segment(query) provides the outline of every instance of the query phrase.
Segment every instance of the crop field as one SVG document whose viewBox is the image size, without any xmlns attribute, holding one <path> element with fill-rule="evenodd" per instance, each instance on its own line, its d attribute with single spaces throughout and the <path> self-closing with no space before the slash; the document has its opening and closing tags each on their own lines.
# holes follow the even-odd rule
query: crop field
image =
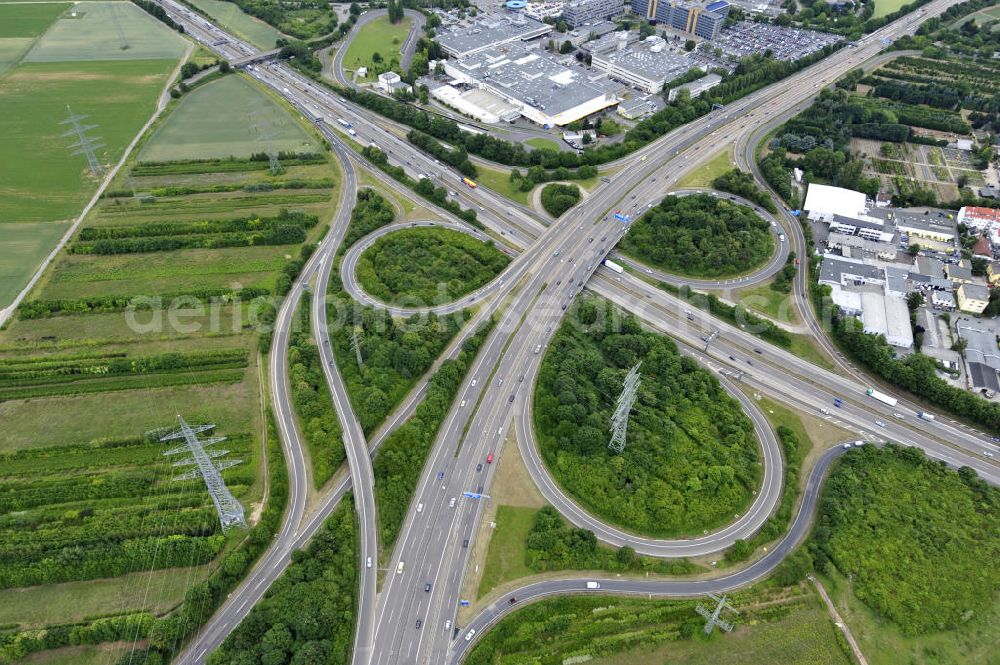
<svg viewBox="0 0 1000 665">
<path fill-rule="evenodd" d="M 188 0 L 190 4 L 196 7 L 208 16 L 214 19 L 223 29 L 232 32 L 260 48 L 265 50 L 274 48 L 276 40 L 283 37 L 282 33 L 270 25 L 261 20 L 246 14 L 234 3 L 221 0 Z"/>
<path fill-rule="evenodd" d="M 343 66 L 345 70 L 353 71 L 362 66 L 367 67 L 371 73 L 373 66 L 373 55 L 378 52 L 384 63 L 389 63 L 394 59 L 399 60 L 401 46 L 409 32 L 412 22 L 408 17 L 397 24 L 391 24 L 385 16 L 373 20 L 362 27 L 349 46 L 343 58 Z M 375 78 L 370 72 L 369 78 Z"/>
<path fill-rule="evenodd" d="M 289 157 L 281 174 L 270 175 L 265 162 L 244 159 L 127 163 L 0 337 L 0 483 L 6 490 L 0 500 L 0 612 L 21 630 L 61 622 L 91 621 L 96 614 L 147 612 L 159 615 L 174 610 L 194 585 L 227 569 L 246 532 L 223 533 L 202 479 L 174 481 L 186 467 L 176 468 L 156 433 L 176 427 L 178 413 L 194 424 L 213 423 L 226 442 L 215 446 L 242 464 L 224 470 L 223 478 L 250 518 L 263 493 L 259 464 L 265 427 L 259 350 L 261 323 L 272 309 L 268 296 L 283 293 L 298 268 L 303 247 L 318 238 L 332 212 L 339 177 L 325 153 Z M 136 308 L 129 305 L 134 296 L 151 296 Z M 297 130 L 318 146 L 319 139 L 300 126 Z M 218 117 L 205 117 L 206 124 L 218 126 Z M 284 114 L 279 120 L 292 125 L 296 119 Z M 206 116 L 224 114 L 224 110 L 205 110 Z M 18 598 L 30 611 L 18 612 Z"/>
<path fill-rule="evenodd" d="M 67 2 L 65 3 L 50 3 L 25 6 L 6 4 L 0 6 L 0 39 L 11 38 L 36 37 L 42 34 L 55 19 L 72 4 Z"/>
<path fill-rule="evenodd" d="M 15 223 L 0 223 L 0 248 L 4 249 L 0 257 L 0 305 L 11 302 L 28 280 L 38 264 L 49 252 L 68 227 L 68 223 L 50 222 L 37 222 Z"/>
<path fill-rule="evenodd" d="M 187 46 L 182 37 L 130 2 L 86 2 L 78 4 L 56 21 L 26 56 L 26 62 L 83 61 L 92 60 L 148 60 L 155 59 L 176 60 L 182 56 Z M 121 27 L 126 42 L 124 49 L 115 26 L 115 19 Z"/>
<path fill-rule="evenodd" d="M 140 161 L 168 161 L 178 159 L 200 159 L 232 157 L 245 158 L 266 148 L 260 137 L 265 129 L 271 133 L 274 149 L 285 152 L 313 152 L 318 148 L 310 136 L 296 123 L 265 93 L 242 76 L 228 76 L 221 80 L 195 90 L 183 98 L 177 110 L 153 134 L 140 153 Z M 259 125 L 256 132 L 252 126 L 255 121 Z"/>
</svg>

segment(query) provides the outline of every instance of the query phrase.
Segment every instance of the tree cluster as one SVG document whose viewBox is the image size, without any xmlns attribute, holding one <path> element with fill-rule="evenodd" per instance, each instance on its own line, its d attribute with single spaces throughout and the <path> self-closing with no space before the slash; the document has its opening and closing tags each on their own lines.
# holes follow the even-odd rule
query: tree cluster
<svg viewBox="0 0 1000 665">
<path fill-rule="evenodd" d="M 543 207 L 548 213 L 554 217 L 559 217 L 565 212 L 579 202 L 581 195 L 579 188 L 575 185 L 553 183 L 547 185 L 542 189 L 540 197 L 541 203 Z"/>
<path fill-rule="evenodd" d="M 769 230 L 769 224 L 750 209 L 727 200 L 705 194 L 694 194 L 682 197 L 668 196 L 638 219 L 620 243 L 621 250 L 633 257 L 670 272 L 697 277 L 716 277 L 740 274 L 760 265 L 770 257 L 774 250 L 774 239 Z"/>
<path fill-rule="evenodd" d="M 956 628 L 974 616 L 982 616 L 994 604 L 1000 581 L 995 559 L 1000 543 L 996 521 L 1000 505 L 1000 492 L 980 479 L 968 466 L 954 472 L 943 463 L 927 459 L 920 449 L 890 445 L 882 449 L 871 446 L 850 450 L 826 481 L 819 515 L 810 547 L 817 566 L 822 570 L 831 564 L 852 580 L 853 593 L 880 616 L 893 621 L 907 637 Z"/>
<path fill-rule="evenodd" d="M 612 308 L 606 301 L 588 298 L 580 300 L 556 335 L 541 367 L 535 398 L 535 418 L 542 457 L 561 486 L 588 509 L 611 522 L 637 532 L 664 537 L 698 532 L 727 522 L 748 503 L 759 478 L 758 447 L 752 425 L 739 406 L 707 371 L 689 358 L 681 356 L 670 339 L 643 330 L 635 318 Z M 627 445 L 620 455 L 609 450 L 607 428 L 627 370 L 641 360 L 642 383 L 629 421 Z"/>
<path fill-rule="evenodd" d="M 768 212 L 776 213 L 777 209 L 768 193 L 757 186 L 752 176 L 735 168 L 714 179 L 712 183 L 713 188 L 735 194 L 755 203 Z"/>
</svg>

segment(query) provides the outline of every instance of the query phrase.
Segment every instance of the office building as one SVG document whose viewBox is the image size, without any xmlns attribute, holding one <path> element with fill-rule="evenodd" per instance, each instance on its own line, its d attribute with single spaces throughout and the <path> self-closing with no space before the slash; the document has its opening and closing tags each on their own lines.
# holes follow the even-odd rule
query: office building
<svg viewBox="0 0 1000 665">
<path fill-rule="evenodd" d="M 624 0 L 574 0 L 564 5 L 562 15 L 564 20 L 573 28 L 577 28 L 586 23 L 594 23 L 612 19 L 623 14 L 625 10 Z"/>
<path fill-rule="evenodd" d="M 703 6 L 685 2 L 662 0 L 632 0 L 631 5 L 634 13 L 656 23 L 707 39 L 713 39 L 718 36 L 729 12 L 730 6 L 726 0 L 720 0 Z"/>
<path fill-rule="evenodd" d="M 668 94 L 668 101 L 674 101 L 681 90 L 688 90 L 691 98 L 697 98 L 703 93 L 721 83 L 722 77 L 718 74 L 712 73 L 691 82 L 686 83 L 671 89 Z"/>
</svg>

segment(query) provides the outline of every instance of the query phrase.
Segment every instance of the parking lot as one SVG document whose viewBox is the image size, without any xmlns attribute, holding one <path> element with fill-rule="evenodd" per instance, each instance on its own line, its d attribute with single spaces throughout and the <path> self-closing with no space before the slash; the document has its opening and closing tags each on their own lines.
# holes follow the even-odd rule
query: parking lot
<svg viewBox="0 0 1000 665">
<path fill-rule="evenodd" d="M 768 24 L 743 21 L 722 30 L 718 38 L 711 41 L 712 45 L 720 48 L 725 52 L 741 57 L 761 53 L 770 50 L 776 59 L 786 61 L 798 60 L 828 45 L 836 43 L 843 38 L 839 35 Z"/>
</svg>

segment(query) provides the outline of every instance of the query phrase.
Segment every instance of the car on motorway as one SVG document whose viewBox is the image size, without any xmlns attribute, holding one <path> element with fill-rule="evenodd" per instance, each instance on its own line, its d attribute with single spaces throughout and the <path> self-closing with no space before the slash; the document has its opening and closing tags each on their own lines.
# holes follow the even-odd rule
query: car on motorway
<svg viewBox="0 0 1000 665">
<path fill-rule="evenodd" d="M 847 442 L 841 445 L 845 449 L 849 449 L 852 447 L 852 443 L 851 442 Z"/>
<path fill-rule="evenodd" d="M 405 562 L 401 561 L 397 564 L 396 573 L 398 575 L 402 574 L 402 573 L 404 569 L 404 563 Z"/>
<path fill-rule="evenodd" d="M 449 618 L 448 620 L 446 620 L 444 628 L 446 629 L 444 630 L 449 630 L 451 627 L 452 622 Z"/>
<path fill-rule="evenodd" d="M 465 641 L 470 641 L 475 634 L 476 630 L 471 628 L 465 636 Z"/>
<path fill-rule="evenodd" d="M 494 454 L 495 453 L 491 452 L 488 454 L 487 461 L 486 459 L 487 464 L 491 464 L 494 459 Z"/>
<path fill-rule="evenodd" d="M 476 467 L 477 472 L 481 472 L 484 464 L 480 463 L 478 464 L 477 465 L 477 469 Z"/>
<path fill-rule="evenodd" d="M 905 419 L 905 417 L 902 413 L 896 412 L 894 414 L 893 412 L 893 417 L 897 418 L 898 419 Z"/>
<path fill-rule="evenodd" d="M 423 503 L 418 503 L 416 510 L 417 513 L 421 513 L 423 509 L 424 505 Z"/>
<path fill-rule="evenodd" d="M 988 451 L 984 450 L 983 453 L 984 456 L 989 458 L 993 458 L 994 456 L 994 454 L 990 451 Z"/>
<path fill-rule="evenodd" d="M 478 379 L 476 378 L 474 378 L 471 383 L 471 387 L 475 387 L 477 385 Z"/>
<path fill-rule="evenodd" d="M 423 623 L 421 619 L 417 619 L 415 623 L 415 628 L 419 631 L 422 627 Z"/>
<path fill-rule="evenodd" d="M 838 398 L 834 398 L 834 406 L 839 408 L 842 407 L 842 403 L 843 403 L 841 398 L 837 397 Z"/>
<path fill-rule="evenodd" d="M 880 427 L 886 427 L 886 425 L 884 421 L 878 420 L 874 420 L 875 424 Z"/>
<path fill-rule="evenodd" d="M 515 395 L 513 394 L 512 393 L 509 397 L 509 403 L 513 403 L 515 400 Z"/>
<path fill-rule="evenodd" d="M 372 566 L 372 557 L 368 556 L 366 560 L 366 566 L 367 568 L 371 568 Z"/>
<path fill-rule="evenodd" d="M 513 596 L 509 598 L 508 603 L 512 605 L 513 604 L 516 602 L 516 597 Z"/>
<path fill-rule="evenodd" d="M 432 584 L 431 582 L 427 582 L 424 587 L 424 591 L 429 593 L 430 592 L 432 588 Z"/>
<path fill-rule="evenodd" d="M 456 498 L 454 497 L 452 497 L 449 502 L 449 508 L 454 508 L 456 504 Z"/>
<path fill-rule="evenodd" d="M 439 481 L 444 479 L 444 471 L 439 471 L 437 476 L 437 480 Z"/>
<path fill-rule="evenodd" d="M 761 348 L 757 347 L 756 347 L 753 349 L 755 353 L 760 354 L 764 353 L 763 352 Z"/>
<path fill-rule="evenodd" d="M 463 548 L 468 548 L 469 542 L 470 542 L 469 539 L 464 539 L 463 544 Z"/>
</svg>

